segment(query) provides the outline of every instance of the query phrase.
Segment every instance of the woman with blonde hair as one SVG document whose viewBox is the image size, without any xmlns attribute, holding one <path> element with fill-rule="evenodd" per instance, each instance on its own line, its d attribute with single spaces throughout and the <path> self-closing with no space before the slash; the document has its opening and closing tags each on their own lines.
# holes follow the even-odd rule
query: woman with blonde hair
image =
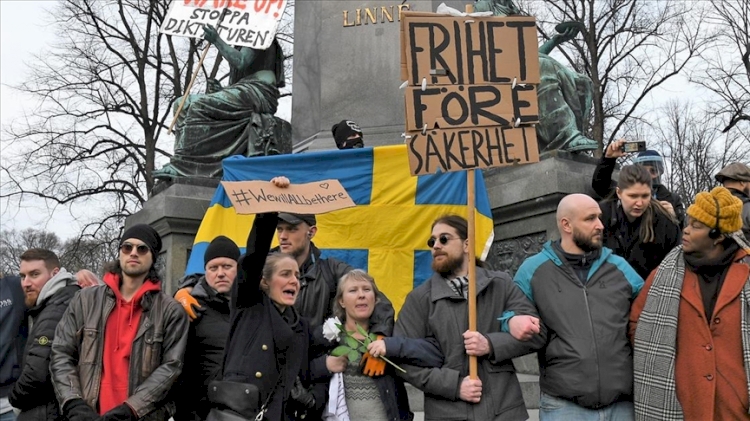
<svg viewBox="0 0 750 421">
<path fill-rule="evenodd" d="M 389 364 L 382 375 L 372 377 L 362 372 L 361 364 L 367 358 L 378 358 L 384 356 L 384 352 L 378 355 L 377 350 L 384 350 L 383 337 L 379 335 L 370 345 L 369 351 L 361 361 L 349 361 L 346 365 L 334 370 L 329 391 L 329 402 L 324 415 L 324 420 L 335 421 L 359 420 L 364 421 L 389 421 L 396 420 L 409 421 L 413 419 L 403 381 L 394 375 L 396 368 Z M 359 341 L 369 342 L 361 332 L 369 332 L 371 317 L 376 304 L 379 291 L 374 279 L 363 270 L 355 269 L 343 276 L 339 281 L 333 311 L 338 320 L 330 319 L 326 324 L 330 325 L 330 320 L 340 321 L 342 327 Z M 393 357 L 396 364 L 401 362 L 426 367 L 433 367 L 442 365 L 443 358 L 436 341 L 420 339 L 394 338 L 384 338 L 390 342 L 390 348 L 399 350 Z M 345 344 L 346 340 L 339 336 L 338 340 Z"/>
</svg>

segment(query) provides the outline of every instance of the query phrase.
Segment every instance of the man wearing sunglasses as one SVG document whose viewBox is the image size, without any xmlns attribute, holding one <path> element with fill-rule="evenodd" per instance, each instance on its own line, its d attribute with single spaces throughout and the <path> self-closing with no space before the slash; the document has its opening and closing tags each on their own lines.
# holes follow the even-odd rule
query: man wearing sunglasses
<svg viewBox="0 0 750 421">
<path fill-rule="evenodd" d="M 56 329 L 69 303 L 80 289 L 74 276 L 62 267 L 57 255 L 50 250 L 33 248 L 25 251 L 20 258 L 20 271 L 21 284 L 25 297 L 30 329 L 23 355 L 22 370 L 8 398 L 10 405 L 19 410 L 18 420 L 54 420 L 60 416 L 52 385 L 48 375 L 49 371 L 51 346 L 55 336 Z M 0 323 L 13 323 L 2 319 Z"/>
<path fill-rule="evenodd" d="M 64 416 L 70 421 L 112 420 L 168 420 L 175 412 L 175 406 L 168 396 L 171 387 L 182 371 L 182 362 L 187 340 L 188 320 L 179 303 L 161 291 L 161 282 L 155 265 L 162 243 L 158 233 L 148 225 L 140 224 L 126 230 L 120 242 L 119 258 L 112 269 L 104 275 L 104 285 L 86 288 L 74 297 L 60 322 L 52 349 L 50 370 L 58 400 Z"/>
<path fill-rule="evenodd" d="M 433 276 L 409 293 L 401 310 L 394 329 L 394 336 L 410 338 L 435 338 L 445 356 L 442 367 L 424 368 L 402 365 L 407 372 L 398 374 L 425 393 L 425 419 L 441 419 L 482 421 L 503 420 L 527 420 L 528 416 L 512 359 L 535 351 L 543 346 L 545 337 L 533 306 L 506 273 L 490 271 L 468 259 L 467 221 L 458 215 L 447 215 L 433 222 L 432 234 L 427 243 L 432 253 Z M 477 264 L 476 273 L 477 331 L 468 331 L 468 270 L 470 264 Z M 470 380 L 468 369 L 469 355 L 478 357 L 478 380 Z M 508 325 L 513 334 L 501 332 L 502 325 Z"/>
</svg>

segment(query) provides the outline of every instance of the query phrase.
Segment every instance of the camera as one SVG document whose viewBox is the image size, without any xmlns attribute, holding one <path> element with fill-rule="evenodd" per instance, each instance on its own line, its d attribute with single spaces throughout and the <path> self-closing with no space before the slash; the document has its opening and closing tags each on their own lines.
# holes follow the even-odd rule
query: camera
<svg viewBox="0 0 750 421">
<path fill-rule="evenodd" d="M 644 141 L 635 141 L 631 142 L 625 142 L 622 147 L 621 150 L 624 152 L 628 153 L 645 151 L 646 149 L 646 142 Z"/>
</svg>

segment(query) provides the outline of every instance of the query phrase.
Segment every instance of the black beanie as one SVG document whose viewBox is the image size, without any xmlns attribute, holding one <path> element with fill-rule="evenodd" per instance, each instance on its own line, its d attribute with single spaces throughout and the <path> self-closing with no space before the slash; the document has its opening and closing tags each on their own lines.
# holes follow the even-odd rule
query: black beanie
<svg viewBox="0 0 750 421">
<path fill-rule="evenodd" d="M 357 134 L 362 135 L 362 131 L 358 125 L 353 121 L 347 120 L 343 120 L 332 127 L 332 134 L 339 149 L 347 149 L 352 146 L 347 145 L 347 141 L 350 136 Z M 357 147 L 361 148 L 363 145 L 361 141 L 352 147 L 358 148 Z"/>
<path fill-rule="evenodd" d="M 208 262 L 216 258 L 223 257 L 229 258 L 237 261 L 240 255 L 240 251 L 236 244 L 232 240 L 225 236 L 218 236 L 210 243 L 204 254 L 204 266 L 208 264 Z"/>
<path fill-rule="evenodd" d="M 152 253 L 154 260 L 159 254 L 162 247 L 162 242 L 160 237 L 156 230 L 146 224 L 138 224 L 131 227 L 125 231 L 121 239 L 120 245 L 126 240 L 132 238 L 140 240 L 148 246 Z"/>
</svg>

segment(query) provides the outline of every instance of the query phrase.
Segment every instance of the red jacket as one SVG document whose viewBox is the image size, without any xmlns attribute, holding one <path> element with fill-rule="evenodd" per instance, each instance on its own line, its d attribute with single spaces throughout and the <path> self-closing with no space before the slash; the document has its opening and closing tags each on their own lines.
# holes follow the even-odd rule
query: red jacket
<svg viewBox="0 0 750 421">
<path fill-rule="evenodd" d="M 129 301 L 125 301 L 120 292 L 120 277 L 112 273 L 107 273 L 104 277 L 104 282 L 114 292 L 116 303 L 106 322 L 104 336 L 103 365 L 99 401 L 99 413 L 102 414 L 124 403 L 128 397 L 129 383 L 129 371 L 132 346 L 138 329 L 143 309 L 140 304 L 141 299 L 146 292 L 160 290 L 160 282 L 152 282 L 147 279 Z"/>
</svg>

